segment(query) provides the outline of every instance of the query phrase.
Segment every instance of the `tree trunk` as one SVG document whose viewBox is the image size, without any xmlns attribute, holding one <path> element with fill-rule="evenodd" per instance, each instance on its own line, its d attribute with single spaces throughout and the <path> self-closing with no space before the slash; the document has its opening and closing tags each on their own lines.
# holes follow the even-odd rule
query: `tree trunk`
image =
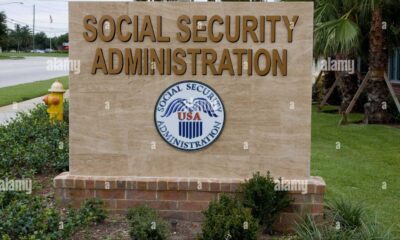
<svg viewBox="0 0 400 240">
<path fill-rule="evenodd" d="M 351 74 L 349 72 L 345 71 L 336 71 L 335 74 L 336 79 L 338 79 L 338 86 L 341 93 L 342 99 L 340 106 L 339 113 L 341 113 L 345 112 L 356 92 L 358 87 L 358 79 L 356 74 L 355 73 Z M 341 54 L 337 54 L 335 59 L 336 61 L 343 60 L 349 60 L 349 56 L 347 55 Z"/>
<path fill-rule="evenodd" d="M 382 27 L 382 12 L 380 7 L 376 7 L 373 12 L 370 32 L 369 37 L 369 69 L 371 73 L 371 77 L 367 86 L 367 90 L 368 102 L 364 105 L 365 114 L 364 123 L 387 123 L 391 121 L 391 116 L 386 107 L 389 97 L 389 93 L 384 79 L 385 63 L 385 55 L 383 47 L 384 45 L 384 35 Z"/>
<path fill-rule="evenodd" d="M 330 71 L 329 72 L 325 72 L 325 74 L 323 80 L 322 88 L 323 96 L 325 96 L 328 92 L 331 87 L 335 81 L 336 77 L 334 72 Z M 341 99 L 342 99 L 341 95 L 340 90 L 337 86 L 332 93 L 330 97 L 327 101 L 327 104 L 336 106 L 341 104 Z"/>
</svg>

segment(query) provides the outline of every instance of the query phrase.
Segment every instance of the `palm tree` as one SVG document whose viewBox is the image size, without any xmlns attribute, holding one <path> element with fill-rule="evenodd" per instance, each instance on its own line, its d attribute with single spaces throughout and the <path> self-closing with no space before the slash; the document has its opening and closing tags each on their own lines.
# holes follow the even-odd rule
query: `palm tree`
<svg viewBox="0 0 400 240">
<path fill-rule="evenodd" d="M 384 16 L 386 21 L 392 21 L 393 17 L 399 20 L 398 8 L 398 0 L 345 0 L 341 1 L 333 0 L 320 0 L 316 2 L 315 21 L 314 51 L 317 56 L 334 56 L 340 59 L 359 56 L 366 58 L 364 52 L 368 51 L 368 62 L 371 78 L 366 89 L 368 100 L 364 107 L 365 114 L 364 123 L 388 123 L 391 119 L 391 114 L 387 111 L 386 106 L 390 96 L 384 78 L 384 72 L 387 68 L 387 60 L 385 34 L 383 27 Z M 344 72 L 337 72 L 336 74 L 339 79 L 339 86 L 343 96 L 341 110 L 347 106 L 354 93 L 356 81 L 352 80 L 350 75 Z M 390 26 L 390 31 L 386 33 L 389 37 L 391 45 L 395 39 L 398 45 L 398 36 L 393 37 L 397 31 L 395 27 Z M 387 16 L 382 15 L 382 9 L 384 9 Z"/>
<path fill-rule="evenodd" d="M 314 23 L 315 21 L 314 40 L 314 57 L 320 57 L 320 56 L 333 58 L 336 60 L 347 60 L 353 58 L 358 54 L 360 46 L 361 30 L 357 23 L 356 11 L 355 6 L 358 6 L 354 0 L 345 0 L 341 1 L 333 0 L 320 0 L 316 2 Z M 347 107 L 358 88 L 358 79 L 356 74 L 351 74 L 347 71 L 336 71 L 335 76 L 339 82 L 339 86 L 342 96 L 342 100 L 340 110 L 342 113 Z"/>
<path fill-rule="evenodd" d="M 369 37 L 369 69 L 371 73 L 371 79 L 367 87 L 368 102 L 364 105 L 365 111 L 365 115 L 364 122 L 369 123 L 387 123 L 391 120 L 392 116 L 387 110 L 386 106 L 390 97 L 384 78 L 384 73 L 387 68 L 387 55 L 385 49 L 385 38 L 382 11 L 383 7 L 396 6 L 394 1 L 374 0 L 363 0 L 360 9 L 361 16 L 370 15 L 371 17 Z"/>
</svg>

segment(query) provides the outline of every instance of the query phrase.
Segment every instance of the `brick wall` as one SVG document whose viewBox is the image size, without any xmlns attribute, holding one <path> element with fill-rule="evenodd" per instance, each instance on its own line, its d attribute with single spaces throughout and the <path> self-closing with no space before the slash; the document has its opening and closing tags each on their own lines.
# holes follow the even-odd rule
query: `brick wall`
<svg viewBox="0 0 400 240">
<path fill-rule="evenodd" d="M 146 204 L 153 208 L 158 210 L 160 215 L 167 219 L 175 219 L 196 222 L 200 222 L 204 219 L 201 211 L 206 209 L 210 201 L 217 198 L 222 194 L 233 194 L 239 190 L 242 180 L 193 179 L 184 179 L 178 178 L 174 179 L 156 178 L 114 177 L 102 177 L 72 176 L 67 172 L 55 177 L 54 182 L 56 199 L 61 206 L 65 206 L 69 204 L 78 207 L 84 199 L 96 197 L 101 198 L 105 203 L 108 210 L 118 213 L 124 213 L 129 208 L 142 204 Z M 322 219 L 323 215 L 323 207 L 325 187 L 324 181 L 318 177 L 314 177 L 307 180 L 307 193 L 303 195 L 300 191 L 293 191 L 289 192 L 290 196 L 294 200 L 290 207 L 284 210 L 279 217 L 275 227 L 277 231 L 285 232 L 290 231 L 295 221 L 305 214 L 311 214 L 317 219 Z"/>
</svg>

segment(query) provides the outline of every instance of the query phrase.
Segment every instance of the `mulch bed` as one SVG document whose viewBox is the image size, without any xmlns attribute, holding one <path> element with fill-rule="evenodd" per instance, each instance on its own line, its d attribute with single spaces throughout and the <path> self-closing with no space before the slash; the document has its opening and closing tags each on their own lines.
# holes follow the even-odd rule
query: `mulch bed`
<svg viewBox="0 0 400 240">
<path fill-rule="evenodd" d="M 103 223 L 91 225 L 75 233 L 72 239 L 75 240 L 85 240 L 89 239 L 94 240 L 130 240 L 129 231 L 129 225 L 125 215 L 123 214 L 109 214 Z M 171 234 L 168 239 L 171 240 L 194 240 L 199 238 L 195 237 L 201 232 L 201 227 L 200 223 L 195 223 L 187 221 L 182 221 L 178 220 L 174 222 L 169 221 Z M 33 194 L 43 196 L 53 200 L 54 193 L 53 182 L 54 177 L 58 175 L 57 173 L 49 173 L 46 175 L 44 174 L 35 176 L 33 180 L 35 182 L 36 188 L 33 192 Z M 261 240 L 276 239 L 276 238 L 266 235 L 262 235 L 259 239 Z M 60 211 L 64 211 L 66 209 L 60 209 Z"/>
</svg>

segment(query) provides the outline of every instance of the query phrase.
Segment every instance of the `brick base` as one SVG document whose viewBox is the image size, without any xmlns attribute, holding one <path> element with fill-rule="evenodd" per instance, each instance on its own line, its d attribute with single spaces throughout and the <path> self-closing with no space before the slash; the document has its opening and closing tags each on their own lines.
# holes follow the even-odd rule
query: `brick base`
<svg viewBox="0 0 400 240">
<path fill-rule="evenodd" d="M 153 208 L 158 210 L 160 215 L 167 219 L 173 219 L 190 221 L 195 222 L 200 222 L 204 219 L 201 211 L 206 209 L 210 201 L 217 198 L 222 194 L 232 194 L 238 191 L 243 180 L 190 179 L 178 178 L 151 178 L 129 177 L 108 177 L 74 176 L 65 171 L 54 179 L 55 193 L 57 201 L 63 206 L 70 204 L 77 208 L 85 199 L 97 197 L 104 201 L 108 210 L 118 213 L 124 213 L 129 208 L 142 204 L 146 204 Z M 289 191 L 289 195 L 294 200 L 290 206 L 282 212 L 277 221 L 275 228 L 277 231 L 286 232 L 290 231 L 295 221 L 306 214 L 311 214 L 317 219 L 323 219 L 323 209 L 325 186 L 323 179 L 319 177 L 312 177 L 306 181 L 307 191 L 304 195 L 300 191 Z"/>
</svg>

